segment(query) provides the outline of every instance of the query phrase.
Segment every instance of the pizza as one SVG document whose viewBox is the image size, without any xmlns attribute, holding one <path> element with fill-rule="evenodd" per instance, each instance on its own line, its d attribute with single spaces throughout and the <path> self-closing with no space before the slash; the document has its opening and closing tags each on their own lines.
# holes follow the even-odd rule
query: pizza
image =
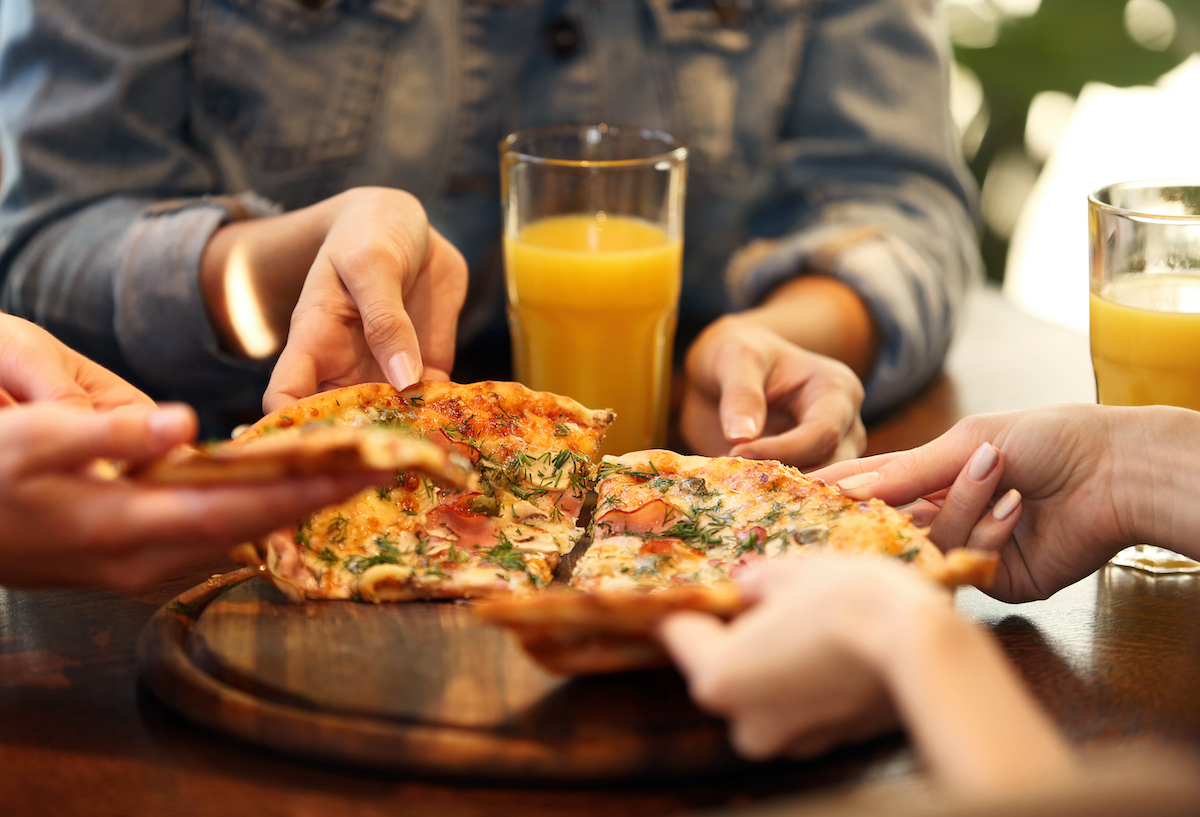
<svg viewBox="0 0 1200 817">
<path fill-rule="evenodd" d="M 266 481 L 307 475 L 403 470 L 421 474 L 444 485 L 463 490 L 478 487 L 478 477 L 468 458 L 435 444 L 390 428 L 362 428 L 309 424 L 282 430 L 278 433 L 197 446 L 185 445 L 176 447 L 160 458 L 134 470 L 130 475 L 134 480 L 159 485 L 195 485 Z"/>
<path fill-rule="evenodd" d="M 859 501 L 846 498 L 836 489 L 776 461 L 684 456 L 668 451 L 652 450 L 605 458 L 600 466 L 591 546 L 575 566 L 570 586 L 589 591 L 654 590 L 688 584 L 716 585 L 730 580 L 743 565 L 792 553 L 835 551 L 876 554 L 911 563 L 917 570 L 948 586 L 990 583 L 996 559 L 970 550 L 946 557 L 908 517 L 879 500 Z"/>
<path fill-rule="evenodd" d="M 588 675 L 666 666 L 670 658 L 654 636 L 656 624 L 669 614 L 687 610 L 703 612 L 729 621 L 748 606 L 731 581 L 717 586 L 684 585 L 647 592 L 620 591 L 602 592 L 577 592 L 563 589 L 549 591 L 532 598 L 490 600 L 474 608 L 477 616 L 485 621 L 503 626 L 514 632 L 526 653 L 546 670 L 558 675 Z"/>
<path fill-rule="evenodd" d="M 590 410 L 567 398 L 528 389 L 518 383 L 488 382 L 469 384 L 421 382 L 401 392 L 384 383 L 363 384 L 315 395 L 261 419 L 235 440 L 239 446 L 308 425 L 391 429 L 428 442 L 470 463 L 479 476 L 475 486 L 452 488 L 414 469 L 399 470 L 394 479 L 270 534 L 258 547 L 267 577 L 291 599 L 349 599 L 372 602 L 530 594 L 547 585 L 562 555 L 570 551 L 583 533 L 576 523 L 593 478 L 595 454 L 614 413 Z"/>
<path fill-rule="evenodd" d="M 707 458 L 656 450 L 605 458 L 600 466 L 596 505 L 590 528 L 592 543 L 575 566 L 569 585 L 578 592 L 565 591 L 536 598 L 492 603 L 478 609 L 481 618 L 513 629 L 528 653 L 545 668 L 558 674 L 579 675 L 668 665 L 668 657 L 653 635 L 658 620 L 675 611 L 697 610 L 730 620 L 746 606 L 732 581 L 740 569 L 758 560 L 825 552 L 872 554 L 901 561 L 943 585 L 975 584 L 986 588 L 995 572 L 996 556 L 960 549 L 944 555 L 908 517 L 878 500 L 862 502 L 844 497 L 836 489 L 780 463 L 731 457 Z"/>
</svg>

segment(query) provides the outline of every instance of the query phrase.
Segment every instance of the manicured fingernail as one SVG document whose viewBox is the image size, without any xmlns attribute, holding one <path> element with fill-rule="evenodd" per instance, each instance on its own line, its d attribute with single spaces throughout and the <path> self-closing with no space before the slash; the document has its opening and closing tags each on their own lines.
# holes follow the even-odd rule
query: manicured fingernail
<svg viewBox="0 0 1200 817">
<path fill-rule="evenodd" d="M 407 350 L 396 354 L 388 362 L 388 375 L 393 386 L 398 390 L 402 390 L 419 381 L 418 369 L 414 358 Z"/>
<path fill-rule="evenodd" d="M 150 432 L 155 441 L 161 444 L 174 444 L 191 437 L 193 425 L 193 411 L 185 405 L 164 405 L 149 416 L 148 423 Z"/>
<path fill-rule="evenodd" d="M 1015 489 L 1010 489 L 995 505 L 992 510 L 992 516 L 997 521 L 1002 521 L 1012 514 L 1021 502 L 1021 494 Z"/>
<path fill-rule="evenodd" d="M 997 464 L 999 457 L 999 451 L 989 443 L 985 442 L 973 454 L 969 464 L 967 474 L 968 478 L 974 481 L 981 481 L 989 475 Z"/>
<path fill-rule="evenodd" d="M 751 417 L 745 416 L 736 416 L 731 418 L 725 423 L 724 432 L 726 439 L 730 441 L 737 440 L 751 440 L 756 438 L 758 434 L 758 429 L 757 424 Z"/>
<path fill-rule="evenodd" d="M 881 474 L 876 471 L 871 471 L 845 478 L 837 483 L 837 487 L 845 494 L 858 491 L 874 484 L 880 480 Z"/>
</svg>

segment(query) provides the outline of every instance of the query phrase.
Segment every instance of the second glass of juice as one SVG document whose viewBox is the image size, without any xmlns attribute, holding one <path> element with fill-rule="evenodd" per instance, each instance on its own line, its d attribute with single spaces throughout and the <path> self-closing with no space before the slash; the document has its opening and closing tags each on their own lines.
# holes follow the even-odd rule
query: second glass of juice
<svg viewBox="0 0 1200 817">
<path fill-rule="evenodd" d="M 683 217 L 687 148 L 662 130 L 603 125 L 540 128 L 514 133 L 501 142 L 501 159 L 506 287 L 516 378 L 527 386 L 571 397 L 591 408 L 612 408 L 617 415 L 601 450 L 609 454 L 660 446 L 665 443 L 669 380 L 682 270 Z"/>
<path fill-rule="evenodd" d="M 1090 340 L 1099 403 L 1120 406 L 1171 405 L 1200 411 L 1200 182 L 1148 181 L 1110 185 L 1097 191 L 1089 199 L 1090 255 Z M 1135 545 L 1120 552 L 1113 563 L 1157 573 L 1200 571 L 1200 563 L 1153 545 Z"/>
</svg>

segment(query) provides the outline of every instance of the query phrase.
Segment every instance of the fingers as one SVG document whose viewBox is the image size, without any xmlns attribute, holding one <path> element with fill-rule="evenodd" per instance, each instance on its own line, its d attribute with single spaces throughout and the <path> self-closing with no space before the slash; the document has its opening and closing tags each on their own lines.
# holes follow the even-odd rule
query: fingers
<svg viewBox="0 0 1200 817">
<path fill-rule="evenodd" d="M 1001 497 L 984 517 L 971 530 L 966 546 L 971 549 L 995 553 L 1000 552 L 1011 538 L 1020 519 L 1022 510 L 1022 497 L 1016 489 L 1011 489 Z"/>
<path fill-rule="evenodd" d="M 387 475 L 370 473 L 311 477 L 259 484 L 170 489 L 123 485 L 124 490 L 109 499 L 90 508 L 93 528 L 99 531 L 114 531 L 100 546 L 127 551 L 168 541 L 196 548 L 201 556 L 235 543 L 262 535 L 280 526 L 294 521 L 319 508 L 344 499 L 362 489 L 387 480 Z"/>
<path fill-rule="evenodd" d="M 761 350 L 747 345 L 729 344 L 717 354 L 715 375 L 720 392 L 719 409 L 720 427 L 727 442 L 736 443 L 752 440 L 758 437 L 766 423 L 767 401 L 764 389 L 770 364 Z"/>
<path fill-rule="evenodd" d="M 289 342 L 282 352 L 273 370 L 263 398 L 263 411 L 268 414 L 292 404 L 299 400 L 317 393 L 320 381 L 317 361 L 313 354 L 296 343 Z"/>
<path fill-rule="evenodd" d="M 800 468 L 824 464 L 832 460 L 859 455 L 866 444 L 866 433 L 858 412 L 859 405 L 852 390 L 848 392 L 831 382 L 806 385 L 812 393 L 798 395 L 792 412 L 798 424 L 783 434 L 763 438 L 735 447 L 731 453 L 737 456 L 776 459 Z"/>
<path fill-rule="evenodd" d="M 73 469 L 98 458 L 140 461 L 159 456 L 175 445 L 194 439 L 198 426 L 196 415 L 188 406 L 176 404 L 157 409 L 138 406 L 103 414 L 93 414 L 67 409 L 31 408 L 14 418 L 10 415 L 11 424 L 5 430 L 14 436 L 15 444 L 5 452 L 13 463 L 11 474 L 18 476 Z"/>
<path fill-rule="evenodd" d="M 858 459 L 843 461 L 809 472 L 809 476 L 816 479 L 820 479 L 830 485 L 836 485 L 845 479 L 867 473 L 876 471 L 903 454 L 905 452 L 890 452 Z"/>
<path fill-rule="evenodd" d="M 669 616 L 659 624 L 657 634 L 672 658 L 684 674 L 690 677 L 719 649 L 726 637 L 726 625 L 714 616 L 697 612 L 681 612 Z"/>
<path fill-rule="evenodd" d="M 953 484 L 959 473 L 983 440 L 979 438 L 983 430 L 961 423 L 945 434 L 924 446 L 900 453 L 886 462 L 872 462 L 872 469 L 839 479 L 836 484 L 843 494 L 854 499 L 878 498 L 892 505 L 906 504 Z"/>
<path fill-rule="evenodd" d="M 934 519 L 930 529 L 930 538 L 944 551 L 966 546 L 972 532 L 987 510 L 1003 472 L 1003 458 L 999 450 L 986 441 L 978 447 L 958 476 L 944 500 L 940 511 Z"/>
</svg>

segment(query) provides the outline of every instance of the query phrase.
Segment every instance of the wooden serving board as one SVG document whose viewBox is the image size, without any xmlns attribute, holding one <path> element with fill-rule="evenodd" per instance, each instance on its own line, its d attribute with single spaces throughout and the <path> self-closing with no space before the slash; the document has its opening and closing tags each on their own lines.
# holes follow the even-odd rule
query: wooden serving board
<svg viewBox="0 0 1200 817">
<path fill-rule="evenodd" d="M 692 707 L 679 674 L 667 670 L 573 679 L 549 676 L 527 659 L 510 633 L 477 620 L 465 602 L 443 602 L 372 605 L 338 601 L 293 605 L 249 568 L 218 577 L 189 591 L 157 611 L 141 635 L 138 652 L 140 677 L 160 699 L 194 721 L 255 743 L 290 753 L 401 771 L 483 777 L 586 779 L 692 774 L 736 767 L 722 724 Z"/>
</svg>

